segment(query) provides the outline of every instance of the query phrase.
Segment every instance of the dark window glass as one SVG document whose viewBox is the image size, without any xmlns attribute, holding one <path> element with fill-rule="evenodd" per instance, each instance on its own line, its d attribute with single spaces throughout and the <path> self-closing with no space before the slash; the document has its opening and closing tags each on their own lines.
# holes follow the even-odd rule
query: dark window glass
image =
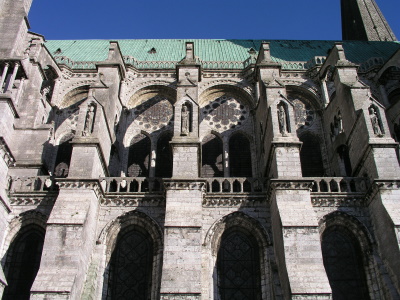
<svg viewBox="0 0 400 300">
<path fill-rule="evenodd" d="M 129 148 L 128 169 L 128 176 L 133 177 L 147 177 L 149 174 L 149 166 L 151 147 L 151 143 L 150 139 L 146 135 L 140 134 L 133 139 Z"/>
<path fill-rule="evenodd" d="M 169 142 L 171 141 L 172 135 L 170 134 L 163 134 L 159 139 L 157 143 L 156 167 L 156 177 L 168 178 L 172 177 L 172 155 L 170 146 Z"/>
<path fill-rule="evenodd" d="M 21 234 L 14 240 L 10 246 L 6 256 L 5 271 L 6 277 L 8 284 L 4 291 L 3 299 L 21 300 L 30 299 L 30 290 L 39 269 L 44 241 L 44 231 L 35 227 Z"/>
<path fill-rule="evenodd" d="M 317 138 L 310 134 L 305 134 L 300 137 L 300 141 L 304 143 L 303 144 L 300 153 L 300 157 L 302 173 L 304 177 L 317 177 L 324 176 L 324 170 L 321 151 L 320 144 Z"/>
<path fill-rule="evenodd" d="M 151 298 L 151 283 L 152 273 L 153 251 L 153 244 L 150 236 L 144 232 L 132 230 L 118 236 L 118 240 L 110 261 L 110 269 L 107 299 L 123 300 L 124 299 L 147 300 Z"/>
<path fill-rule="evenodd" d="M 55 167 L 54 174 L 56 177 L 60 177 L 64 178 L 68 176 L 70 164 L 72 153 L 73 148 L 71 143 L 69 142 L 73 139 L 70 139 L 66 141 L 61 141 L 58 147 L 58 151 L 57 154 Z"/>
<path fill-rule="evenodd" d="M 210 134 L 204 138 L 202 145 L 202 177 L 223 177 L 223 149 L 222 142 L 216 135 Z"/>
<path fill-rule="evenodd" d="M 217 260 L 218 278 L 218 291 L 222 300 L 256 300 L 261 299 L 260 259 L 257 243 L 253 237 L 238 230 L 230 230 L 223 234 Z"/>
<path fill-rule="evenodd" d="M 252 175 L 251 157 L 250 144 L 249 140 L 245 136 L 241 134 L 235 134 L 230 138 L 229 145 L 229 152 L 230 174 L 231 177 L 251 177 Z"/>
<path fill-rule="evenodd" d="M 333 230 L 323 235 L 322 246 L 323 258 L 324 264 L 332 290 L 334 300 L 352 300 L 357 299 L 361 300 L 365 299 L 369 299 L 364 270 L 362 266 L 362 254 L 359 246 L 352 236 L 350 236 L 338 230 Z"/>
</svg>

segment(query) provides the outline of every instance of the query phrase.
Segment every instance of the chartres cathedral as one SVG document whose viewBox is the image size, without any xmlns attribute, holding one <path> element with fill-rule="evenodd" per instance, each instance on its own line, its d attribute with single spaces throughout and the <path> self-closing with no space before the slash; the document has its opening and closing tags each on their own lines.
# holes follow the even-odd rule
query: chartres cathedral
<svg viewBox="0 0 400 300">
<path fill-rule="evenodd" d="M 303 299 L 400 300 L 400 178 L 399 155 L 400 127 L 400 45 L 374 0 L 341 0 L 343 41 L 233 40 L 50 40 L 30 31 L 27 17 L 32 0 L 1 0 L 0 5 L 0 289 L 3 299 L 32 299 L 247 300 Z"/>
</svg>

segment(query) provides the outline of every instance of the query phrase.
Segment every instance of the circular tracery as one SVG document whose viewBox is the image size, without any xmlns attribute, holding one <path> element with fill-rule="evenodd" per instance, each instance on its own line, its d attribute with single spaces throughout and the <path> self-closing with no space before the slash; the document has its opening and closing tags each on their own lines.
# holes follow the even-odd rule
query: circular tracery
<svg viewBox="0 0 400 300">
<path fill-rule="evenodd" d="M 297 129 L 305 129 L 309 127 L 314 123 L 314 119 L 315 113 L 311 105 L 297 98 L 291 98 L 290 100 L 294 106 L 295 122 Z"/>
<path fill-rule="evenodd" d="M 214 100 L 212 103 L 211 103 L 202 108 L 202 115 L 203 121 L 207 123 L 211 127 L 217 131 L 220 132 L 235 128 L 242 125 L 248 118 L 249 113 L 249 109 L 241 103 L 236 99 L 231 96 L 224 95 Z"/>
<path fill-rule="evenodd" d="M 142 129 L 147 130 L 158 130 L 165 126 L 172 124 L 173 113 L 173 109 L 172 105 L 167 98 L 160 96 L 156 96 L 144 102 L 132 110 L 136 122 Z"/>
</svg>

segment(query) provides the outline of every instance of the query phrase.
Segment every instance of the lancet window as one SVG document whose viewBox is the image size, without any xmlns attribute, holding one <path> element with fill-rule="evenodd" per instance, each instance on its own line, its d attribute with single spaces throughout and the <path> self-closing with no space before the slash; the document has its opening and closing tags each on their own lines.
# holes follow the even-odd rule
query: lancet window
<svg viewBox="0 0 400 300">
<path fill-rule="evenodd" d="M 133 177 L 145 177 L 149 176 L 149 168 L 151 147 L 151 143 L 150 138 L 143 134 L 140 134 L 132 139 L 131 144 L 129 148 L 128 167 L 128 176 Z"/>
<path fill-rule="evenodd" d="M 236 133 L 230 138 L 229 143 L 229 154 L 230 176 L 233 177 L 252 177 L 252 169 L 251 154 L 250 143 L 247 137 L 240 133 Z"/>
<path fill-rule="evenodd" d="M 202 144 L 202 177 L 223 177 L 223 147 L 222 142 L 220 138 L 213 134 L 209 134 L 203 139 Z"/>
</svg>

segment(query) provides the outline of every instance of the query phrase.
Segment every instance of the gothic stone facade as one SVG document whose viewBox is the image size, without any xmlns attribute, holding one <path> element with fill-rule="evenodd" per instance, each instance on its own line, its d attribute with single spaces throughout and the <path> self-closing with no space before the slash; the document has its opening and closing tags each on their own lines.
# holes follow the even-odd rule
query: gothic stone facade
<svg viewBox="0 0 400 300">
<path fill-rule="evenodd" d="M 400 299 L 400 176 L 398 145 L 400 134 L 400 45 L 396 42 L 262 41 L 217 40 L 91 41 L 45 41 L 42 36 L 29 32 L 26 16 L 31 1 L 6 1 L 1 18 L 0 69 L 1 74 L 0 115 L 0 245 L 1 259 L 0 284 L 4 299 L 166 299 Z"/>
</svg>

